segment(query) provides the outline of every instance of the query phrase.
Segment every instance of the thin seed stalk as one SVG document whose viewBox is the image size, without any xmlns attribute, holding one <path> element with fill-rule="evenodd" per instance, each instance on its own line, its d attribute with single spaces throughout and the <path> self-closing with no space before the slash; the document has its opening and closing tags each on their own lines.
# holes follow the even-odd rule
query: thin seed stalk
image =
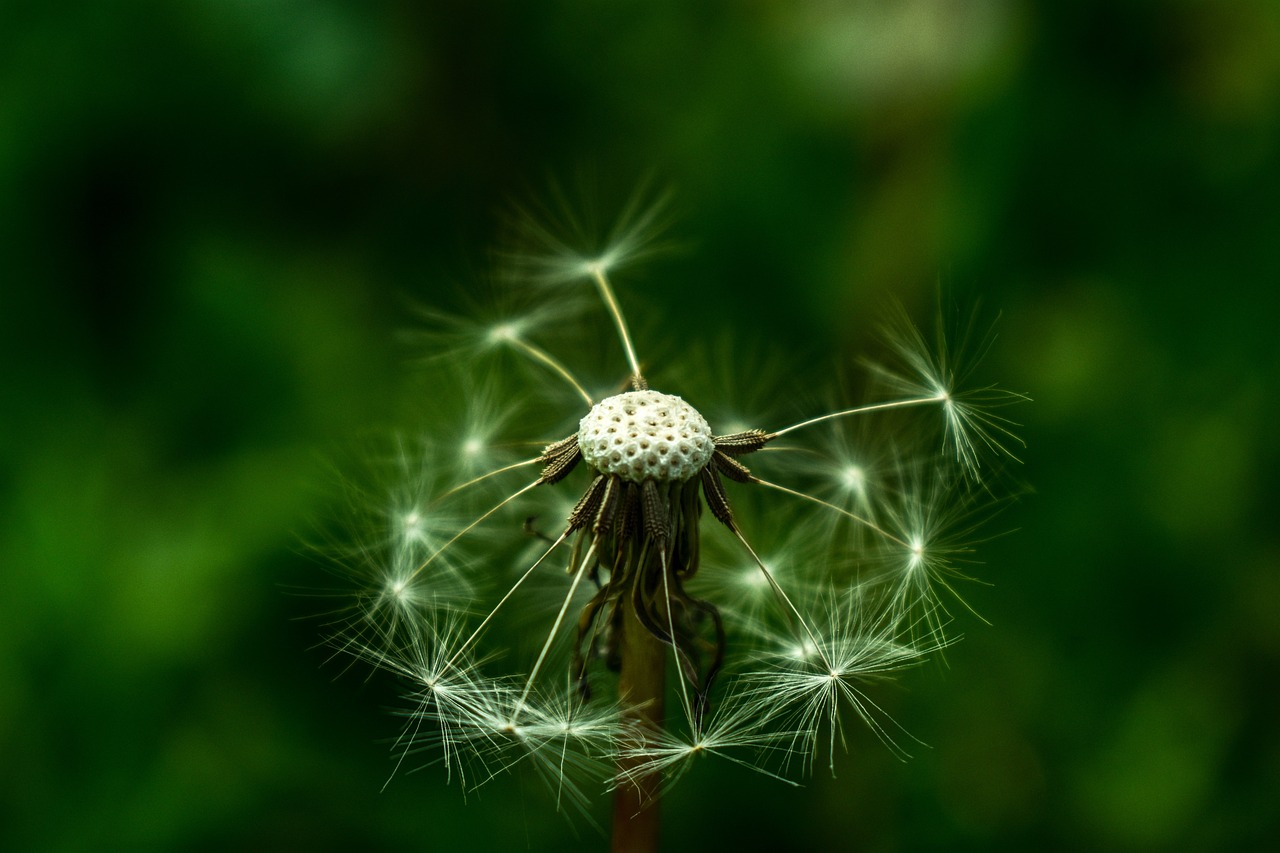
<svg viewBox="0 0 1280 853">
<path fill-rule="evenodd" d="M 646 629 L 630 606 L 623 606 L 622 611 L 621 663 L 619 678 L 619 693 L 626 721 L 635 724 L 642 737 L 662 731 L 664 713 L 665 666 L 669 649 Z M 653 772 L 633 780 L 627 772 L 644 762 L 643 757 L 621 758 L 618 769 L 620 777 L 626 780 L 616 788 L 614 795 L 612 845 L 612 853 L 656 853 L 659 846 L 659 796 L 662 774 Z"/>
</svg>

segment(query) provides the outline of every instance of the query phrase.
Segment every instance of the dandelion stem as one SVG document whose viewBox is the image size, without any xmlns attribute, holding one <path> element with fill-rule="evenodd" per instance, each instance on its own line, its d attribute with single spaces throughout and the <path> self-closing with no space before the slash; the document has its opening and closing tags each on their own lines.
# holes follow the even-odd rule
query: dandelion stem
<svg viewBox="0 0 1280 853">
<path fill-rule="evenodd" d="M 506 340 L 532 358 L 542 363 L 566 381 L 579 394 L 589 407 L 594 404 L 594 400 L 563 363 L 547 352 L 539 347 L 513 335 Z"/>
<path fill-rule="evenodd" d="M 663 726 L 666 648 L 640 621 L 633 608 L 625 606 L 622 610 L 621 663 L 618 686 L 624 722 L 634 727 L 641 742 L 638 749 L 630 750 L 631 756 L 620 758 L 617 770 L 620 781 L 614 792 L 612 838 L 611 850 L 615 853 L 657 853 L 659 837 L 659 799 L 662 773 L 647 766 L 646 750 L 656 739 Z"/>
<path fill-rule="evenodd" d="M 602 265 L 593 263 L 590 270 L 603 300 L 615 323 L 632 372 L 632 383 L 636 390 L 642 390 L 646 387 L 625 320 Z"/>
<path fill-rule="evenodd" d="M 826 414 L 787 427 L 770 433 L 770 439 L 774 439 L 793 431 L 827 421 L 860 414 L 907 407 L 924 404 L 943 402 L 948 398 L 944 393 L 932 396 L 908 399 L 868 405 Z"/>
</svg>

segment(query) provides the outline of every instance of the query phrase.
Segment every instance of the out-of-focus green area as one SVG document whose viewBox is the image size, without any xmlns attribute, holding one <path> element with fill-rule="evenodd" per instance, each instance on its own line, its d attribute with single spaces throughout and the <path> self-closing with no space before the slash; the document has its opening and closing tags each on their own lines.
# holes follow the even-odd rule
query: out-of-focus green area
<svg viewBox="0 0 1280 853">
<path fill-rule="evenodd" d="M 394 778 L 383 742 L 397 733 L 395 685 L 326 663 L 313 614 L 329 605 L 292 592 L 326 580 L 298 543 L 326 501 L 324 456 L 394 416 L 393 390 L 406 368 L 392 337 L 412 321 L 409 300 L 448 304 L 483 277 L 505 201 L 547 187 L 547 176 L 589 175 L 608 201 L 648 174 L 675 187 L 683 251 L 643 283 L 643 301 L 669 310 L 639 325 L 665 342 L 726 332 L 748 365 L 775 351 L 832 351 L 833 373 L 848 376 L 891 295 L 927 317 L 940 284 L 954 301 L 1003 315 L 980 377 L 1034 396 L 1014 413 L 1028 442 L 1021 473 L 1036 491 L 999 515 L 981 567 L 966 597 L 991 625 L 962 613 L 966 638 L 946 660 L 874 695 L 923 745 L 906 764 L 857 728 L 834 780 L 821 769 L 799 790 L 726 765 L 698 767 L 674 790 L 664 814 L 669 849 L 1245 849 L 1280 840 L 1280 536 L 1276 532 L 1280 287 L 1280 7 L 1270 0 L 1038 3 L 936 0 L 764 3 L 452 3 L 207 0 L 45 4 L 0 4 L 0 366 L 0 849 L 600 849 L 597 834 L 559 815 L 536 779 L 501 779 L 467 799 L 434 768 Z"/>
</svg>

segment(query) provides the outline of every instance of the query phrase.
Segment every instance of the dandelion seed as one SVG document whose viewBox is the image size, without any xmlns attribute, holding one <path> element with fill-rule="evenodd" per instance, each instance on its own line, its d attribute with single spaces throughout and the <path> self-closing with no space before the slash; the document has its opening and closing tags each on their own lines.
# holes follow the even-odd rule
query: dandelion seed
<svg viewBox="0 0 1280 853">
<path fill-rule="evenodd" d="M 484 379 L 465 383 L 466 412 L 452 415 L 434 398 L 423 403 L 431 451 L 386 508 L 357 514 L 388 531 L 338 555 L 364 587 L 333 640 L 338 647 L 404 678 L 412 686 L 408 724 L 395 749 L 401 765 L 430 754 L 469 789 L 515 767 L 530 766 L 553 790 L 556 803 L 589 813 L 590 784 L 603 781 L 614 791 L 614 834 L 643 850 L 656 839 L 657 801 L 699 756 L 716 756 L 782 778 L 794 766 L 810 772 L 817 753 L 826 751 L 832 771 L 846 715 L 860 720 L 899 755 L 902 736 L 872 698 L 871 684 L 949 645 L 942 592 L 953 598 L 976 492 L 956 484 L 975 477 L 991 456 L 1007 456 L 1010 423 L 989 410 L 1016 398 L 993 389 L 970 390 L 951 350 L 930 351 L 914 327 L 898 327 L 893 338 L 902 365 L 873 369 L 885 396 L 781 425 L 741 423 L 718 432 L 702 411 L 739 411 L 735 402 L 674 387 L 649 387 L 643 342 L 635 339 L 614 283 L 617 270 L 650 252 L 662 218 L 660 208 L 634 206 L 625 211 L 605 244 L 574 245 L 552 228 L 525 223 L 532 250 L 506 255 L 516 273 L 549 303 L 472 323 L 428 315 L 463 364 Z M 585 332 L 603 329 L 615 352 L 611 380 L 593 384 L 582 379 L 600 366 L 581 341 Z M 900 426 L 908 418 L 944 437 L 949 454 L 915 454 Z M 599 304 L 594 315 L 580 310 L 584 294 Z M 502 369 L 515 357 L 533 372 Z"/>
<path fill-rule="evenodd" d="M 959 582 L 972 580 L 962 567 L 973 560 L 977 522 L 970 516 L 974 508 L 973 496 L 952 483 L 923 483 L 918 481 L 905 486 L 903 494 L 883 507 L 886 528 L 896 531 L 901 547 L 885 546 L 877 551 L 887 585 L 886 598 L 903 622 L 912 624 L 914 630 L 927 632 L 939 644 L 945 645 L 944 626 L 952 619 L 946 601 L 953 601 L 970 610 L 956 587 Z"/>
<path fill-rule="evenodd" d="M 972 369 L 992 343 L 991 333 L 975 342 L 972 325 L 965 328 L 955 343 L 948 339 L 941 316 L 936 320 L 936 343 L 931 348 L 917 327 L 900 311 L 885 328 L 885 334 L 900 365 L 869 364 L 889 390 L 908 395 L 919 394 L 940 402 L 944 413 L 944 438 L 954 457 L 968 476 L 979 481 L 984 459 L 1015 458 L 1009 448 L 1010 443 L 1023 444 L 1015 432 L 1015 423 L 995 413 L 996 409 L 1027 399 L 1026 395 L 1001 389 L 993 385 L 969 388 L 964 385 Z"/>
<path fill-rule="evenodd" d="M 757 713 L 781 716 L 796 734 L 788 752 L 813 760 L 821 731 L 827 731 L 830 768 L 834 774 L 835 744 L 843 739 L 840 711 L 848 707 L 894 752 L 906 758 L 907 754 L 891 731 L 892 724 L 865 690 L 870 682 L 919 662 L 927 655 L 945 646 L 947 641 L 938 639 L 923 644 L 910 641 L 910 630 L 904 630 L 900 613 L 891 608 L 871 612 L 863 589 L 855 588 L 838 597 L 831 597 L 821 614 L 821 646 L 794 646 L 785 638 L 779 638 L 777 650 L 765 658 L 766 665 L 743 677 L 750 697 L 760 706 Z"/>
</svg>

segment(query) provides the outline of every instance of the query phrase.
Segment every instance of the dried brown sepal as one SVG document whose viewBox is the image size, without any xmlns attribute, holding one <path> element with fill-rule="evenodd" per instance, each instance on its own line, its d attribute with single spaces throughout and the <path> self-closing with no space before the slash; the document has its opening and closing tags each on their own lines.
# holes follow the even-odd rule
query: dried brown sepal
<svg viewBox="0 0 1280 853">
<path fill-rule="evenodd" d="M 735 457 L 755 452 L 763 448 L 774 436 L 758 429 L 754 429 L 736 433 L 714 437 L 713 439 L 716 449 L 730 456 Z"/>
<path fill-rule="evenodd" d="M 717 449 L 713 455 L 711 464 L 715 467 L 717 471 L 732 480 L 742 483 L 750 483 L 755 482 L 755 478 L 746 466 Z"/>
<path fill-rule="evenodd" d="M 667 539 L 669 530 L 667 502 L 659 491 L 656 483 L 652 480 L 645 480 L 641 487 L 641 505 L 644 528 L 647 535 L 656 542 L 663 543 Z"/>
<path fill-rule="evenodd" d="M 581 529 L 594 519 L 604 495 L 605 488 L 608 478 L 602 474 L 598 474 L 592 482 L 583 496 L 568 516 L 568 525 L 571 530 Z"/>
<path fill-rule="evenodd" d="M 700 477 L 702 484 L 704 497 L 708 507 L 715 518 L 731 530 L 736 530 L 734 518 L 723 483 L 715 467 L 707 464 L 700 472 Z"/>
<path fill-rule="evenodd" d="M 553 484 L 565 478 L 576 466 L 582 457 L 577 435 L 575 434 L 550 444 L 546 447 L 539 459 L 545 466 L 538 481 L 543 484 Z"/>
<path fill-rule="evenodd" d="M 699 496 L 701 492 L 699 483 L 690 481 L 679 490 L 678 503 L 673 503 L 672 534 L 673 539 L 672 564 L 678 577 L 686 580 L 696 575 L 700 561 L 700 538 L 697 534 L 702 514 L 703 503 Z"/>
<path fill-rule="evenodd" d="M 610 476 L 596 514 L 592 529 L 597 536 L 611 530 L 614 526 L 620 501 L 620 496 L 622 489 L 622 480 L 616 476 Z"/>
<path fill-rule="evenodd" d="M 624 482 L 621 494 L 621 503 L 618 511 L 617 538 L 620 543 L 628 542 L 639 528 L 639 514 L 640 498 L 638 485 L 631 482 Z"/>
</svg>

